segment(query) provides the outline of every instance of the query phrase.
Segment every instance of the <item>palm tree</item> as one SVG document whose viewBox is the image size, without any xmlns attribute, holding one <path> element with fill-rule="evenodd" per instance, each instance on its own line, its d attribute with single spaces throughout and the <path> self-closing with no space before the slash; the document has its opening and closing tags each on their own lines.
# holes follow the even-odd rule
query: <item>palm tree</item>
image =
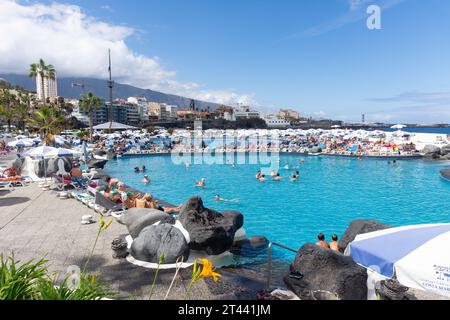
<svg viewBox="0 0 450 320">
<path fill-rule="evenodd" d="M 11 130 L 11 124 L 15 117 L 13 106 L 13 105 L 17 103 L 17 99 L 16 99 L 15 95 L 11 94 L 9 90 L 7 89 L 2 89 L 0 93 L 0 118 L 7 122 L 8 130 L 9 133 Z"/>
<path fill-rule="evenodd" d="M 43 59 L 41 58 L 38 63 L 34 63 L 30 65 L 30 68 L 29 77 L 34 78 L 38 78 L 36 77 L 40 76 L 42 92 L 42 101 L 45 106 L 46 100 L 44 88 L 44 79 L 47 78 L 52 79 L 54 80 L 56 76 L 56 71 L 53 65 L 46 65 Z"/>
<path fill-rule="evenodd" d="M 24 130 L 25 132 L 25 125 L 27 121 L 28 121 L 30 116 L 29 113 L 29 109 L 27 105 L 22 103 L 19 103 L 14 109 L 14 116 L 17 121 L 18 121 L 19 126 L 23 132 Z"/>
<path fill-rule="evenodd" d="M 60 128 L 64 120 L 63 116 L 59 115 L 55 109 L 51 107 L 44 106 L 37 110 L 34 114 L 32 119 L 30 119 L 29 124 L 34 127 L 39 128 L 39 132 L 44 133 L 44 136 L 57 130 Z"/>
<path fill-rule="evenodd" d="M 8 132 L 11 132 L 11 124 L 14 119 L 15 116 L 12 108 L 6 107 L 2 105 L 0 105 L 0 118 L 6 122 L 8 127 Z"/>
<path fill-rule="evenodd" d="M 81 108 L 89 114 L 89 119 L 90 137 L 90 141 L 92 141 L 93 123 L 93 113 L 95 110 L 103 105 L 102 99 L 96 96 L 91 92 L 90 91 L 87 95 L 81 96 L 80 105 Z"/>
</svg>

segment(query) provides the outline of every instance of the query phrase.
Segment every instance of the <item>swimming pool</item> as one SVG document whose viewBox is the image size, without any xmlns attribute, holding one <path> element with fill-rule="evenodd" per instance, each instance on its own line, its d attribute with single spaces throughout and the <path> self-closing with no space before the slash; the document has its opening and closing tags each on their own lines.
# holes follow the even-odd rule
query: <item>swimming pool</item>
<svg viewBox="0 0 450 320">
<path fill-rule="evenodd" d="M 424 223 L 448 222 L 450 217 L 450 183 L 440 177 L 439 171 L 450 163 L 419 160 L 399 160 L 395 166 L 389 165 L 385 159 L 362 159 L 321 156 L 317 157 L 286 154 L 280 156 L 280 167 L 286 165 L 299 166 L 300 179 L 294 183 L 287 177 L 294 172 L 281 168 L 279 172 L 285 178 L 279 182 L 270 181 L 262 183 L 254 178 L 260 165 L 237 165 L 236 169 L 228 165 L 191 165 L 189 169 L 182 165 L 175 165 L 169 156 L 156 156 L 124 157 L 107 163 L 106 169 L 111 176 L 117 177 L 132 187 L 177 205 L 182 203 L 192 196 L 200 196 L 207 207 L 218 210 L 238 210 L 244 214 L 244 225 L 248 236 L 262 235 L 271 240 L 295 249 L 299 248 L 306 242 L 315 242 L 318 233 L 323 232 L 329 241 L 333 233 L 342 234 L 353 219 L 373 219 L 396 226 Z M 145 185 L 142 181 L 144 173 L 134 173 L 133 167 L 146 165 L 152 183 Z M 239 198 L 239 203 L 219 202 L 213 198 L 217 194 L 226 199 Z M 276 257 L 289 260 L 294 256 L 288 252 L 277 250 Z M 206 178 L 206 188 L 202 190 L 194 187 L 195 181 Z M 300 163 L 301 158 L 305 160 L 304 164 Z"/>
</svg>

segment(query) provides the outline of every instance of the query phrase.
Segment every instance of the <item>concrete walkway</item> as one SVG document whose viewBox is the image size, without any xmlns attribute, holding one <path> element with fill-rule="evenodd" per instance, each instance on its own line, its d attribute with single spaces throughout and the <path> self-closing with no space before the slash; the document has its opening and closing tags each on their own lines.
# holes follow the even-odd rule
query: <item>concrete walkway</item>
<svg viewBox="0 0 450 320">
<path fill-rule="evenodd" d="M 7 256 L 13 251 L 16 258 L 24 261 L 35 258 L 45 257 L 50 262 L 49 270 L 59 273 L 58 279 L 64 279 L 69 266 L 74 265 L 78 266 L 82 269 L 92 247 L 97 232 L 98 224 L 84 225 L 80 224 L 82 215 L 94 214 L 94 220 L 99 221 L 99 215 L 75 199 L 61 199 L 57 197 L 55 191 L 42 191 L 36 184 L 26 187 L 17 188 L 13 191 L 0 191 L 0 252 Z M 98 273 L 100 280 L 110 285 L 111 290 L 119 293 L 115 298 L 124 299 L 148 299 L 150 289 L 154 276 L 154 271 L 135 266 L 123 259 L 119 260 L 112 258 L 111 242 L 115 238 L 128 232 L 124 226 L 114 222 L 108 230 L 102 234 L 88 268 L 89 272 Z M 263 288 L 264 283 L 255 279 L 244 278 L 231 269 L 218 270 L 224 277 L 216 284 L 210 279 L 203 280 L 197 283 L 191 295 L 191 299 L 207 300 L 234 299 L 255 299 L 257 291 Z M 168 299 L 182 299 L 183 294 L 190 280 L 192 269 L 187 269 L 179 274 Z M 161 271 L 158 280 L 153 299 L 163 299 L 175 271 Z"/>
</svg>

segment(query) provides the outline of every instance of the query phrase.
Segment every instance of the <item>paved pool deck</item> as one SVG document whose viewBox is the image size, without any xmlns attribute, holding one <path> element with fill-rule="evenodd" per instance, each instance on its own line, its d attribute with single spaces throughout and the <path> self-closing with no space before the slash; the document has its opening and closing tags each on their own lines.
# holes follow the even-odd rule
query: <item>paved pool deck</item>
<svg viewBox="0 0 450 320">
<path fill-rule="evenodd" d="M 99 215 L 75 199 L 61 199 L 56 196 L 56 191 L 44 191 L 35 183 L 29 186 L 17 188 L 13 191 L 0 190 L 0 253 L 7 255 L 14 251 L 16 259 L 24 261 L 35 258 L 45 257 L 49 262 L 49 270 L 58 273 L 58 279 L 64 279 L 69 266 L 76 265 L 82 269 L 91 249 L 97 233 Z M 113 291 L 118 292 L 116 299 L 148 299 L 150 290 L 154 277 L 155 271 L 133 265 L 124 259 L 114 259 L 110 243 L 116 238 L 127 233 L 126 227 L 114 222 L 108 230 L 101 235 L 88 268 L 89 272 L 98 274 L 100 280 L 108 284 Z M 228 268 L 219 270 L 223 277 L 216 284 L 210 279 L 202 280 L 196 284 L 191 294 L 191 300 L 218 300 L 255 299 L 257 291 L 264 287 L 264 282 L 256 278 L 243 277 L 237 269 Z M 173 300 L 182 299 L 185 289 L 189 284 L 192 268 L 184 270 L 178 275 L 168 299 Z M 172 280 L 175 271 L 160 271 L 155 292 L 152 299 L 163 299 Z M 81 225 L 81 217 L 87 214 L 94 215 L 94 219 L 97 223 L 86 225 Z"/>
</svg>

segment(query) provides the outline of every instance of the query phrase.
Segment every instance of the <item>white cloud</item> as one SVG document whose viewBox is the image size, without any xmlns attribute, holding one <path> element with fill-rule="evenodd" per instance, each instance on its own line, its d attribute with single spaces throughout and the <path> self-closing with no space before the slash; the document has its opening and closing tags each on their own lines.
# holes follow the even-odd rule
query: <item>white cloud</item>
<svg viewBox="0 0 450 320">
<path fill-rule="evenodd" d="M 127 46 L 126 39 L 135 34 L 136 30 L 129 27 L 107 23 L 86 14 L 79 6 L 59 3 L 46 4 L 34 3 L 30 4 L 16 0 L 0 0 L 0 57 L 0 72 L 28 74 L 29 65 L 42 57 L 46 63 L 54 64 L 59 76 L 71 76 L 103 78 L 107 78 L 107 54 L 109 47 L 112 53 L 113 67 L 113 75 L 116 81 L 123 83 L 197 99 L 206 98 L 212 102 L 232 104 L 244 100 L 250 99 L 251 95 L 240 95 L 228 90 L 218 90 L 208 91 L 195 82 L 185 83 L 176 80 L 176 72 L 164 69 L 158 57 L 152 57 L 135 52 Z"/>
</svg>

